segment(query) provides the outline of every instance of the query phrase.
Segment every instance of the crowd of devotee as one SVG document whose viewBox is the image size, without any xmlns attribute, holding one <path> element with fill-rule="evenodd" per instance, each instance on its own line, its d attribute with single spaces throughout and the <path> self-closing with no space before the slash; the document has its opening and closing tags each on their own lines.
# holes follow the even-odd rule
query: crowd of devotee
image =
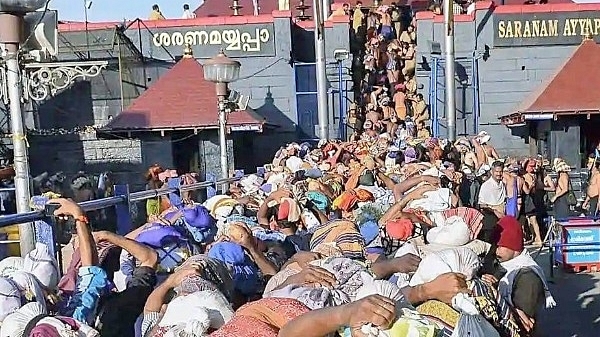
<svg viewBox="0 0 600 337">
<path fill-rule="evenodd" d="M 201 202 L 193 194 L 169 195 L 147 201 L 148 222 L 124 236 L 94 229 L 82 208 L 69 199 L 52 199 L 61 206 L 55 212 L 58 221 L 73 224 L 73 257 L 63 276 L 49 247 L 39 243 L 26 257 L 10 257 L 0 261 L 0 337 L 126 336 L 466 336 L 536 336 L 538 317 L 556 305 L 547 285 L 545 275 L 524 246 L 529 242 L 541 244 L 545 227 L 543 220 L 547 199 L 557 213 L 571 205 L 569 183 L 561 180 L 570 167 L 558 158 L 550 165 L 559 175 L 555 182 L 544 173 L 549 164 L 541 158 L 504 158 L 493 148 L 491 138 L 486 132 L 451 143 L 444 139 L 365 132 L 355 141 L 322 140 L 316 145 L 292 143 L 279 149 L 263 175 L 250 174 L 230 186 L 227 192 Z M 149 188 L 163 188 L 178 173 L 155 165 L 148 170 Z M 597 195 L 585 203 L 597 207 Z M 185 175 L 182 184 L 196 181 Z M 597 168 L 594 157 L 589 163 Z"/>
<path fill-rule="evenodd" d="M 424 100 L 423 95 L 419 93 L 415 76 L 416 60 L 416 22 L 408 8 L 399 6 L 394 3 L 380 6 L 374 9 L 365 9 L 360 1 L 352 10 L 345 4 L 345 13 L 351 16 L 351 40 L 354 46 L 354 58 L 362 62 L 353 68 L 355 88 L 355 102 L 348 113 L 349 121 L 353 129 L 359 132 L 365 131 L 371 133 L 383 130 L 391 134 L 406 132 L 423 137 L 429 137 L 430 118 L 427 104 Z"/>
</svg>

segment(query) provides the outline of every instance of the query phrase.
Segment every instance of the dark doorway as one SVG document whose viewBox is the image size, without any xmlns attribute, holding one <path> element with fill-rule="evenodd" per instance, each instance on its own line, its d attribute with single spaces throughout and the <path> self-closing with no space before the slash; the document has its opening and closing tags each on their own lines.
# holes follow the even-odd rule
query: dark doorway
<svg viewBox="0 0 600 337">
<path fill-rule="evenodd" d="M 174 132 L 172 138 L 172 151 L 174 160 L 175 168 L 179 174 L 194 172 L 196 173 L 200 172 L 199 157 L 199 141 L 198 136 L 188 131 L 186 132 Z"/>
</svg>

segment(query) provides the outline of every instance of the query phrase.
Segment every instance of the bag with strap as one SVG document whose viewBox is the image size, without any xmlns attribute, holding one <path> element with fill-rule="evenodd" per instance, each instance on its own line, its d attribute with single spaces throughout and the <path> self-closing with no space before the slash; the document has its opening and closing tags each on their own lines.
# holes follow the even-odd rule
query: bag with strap
<svg viewBox="0 0 600 337">
<path fill-rule="evenodd" d="M 568 190 L 566 198 L 567 198 L 567 202 L 569 206 L 573 206 L 577 205 L 578 201 L 576 196 L 572 188 L 571 181 L 570 177 L 569 176 L 568 185 L 569 190 Z"/>
</svg>

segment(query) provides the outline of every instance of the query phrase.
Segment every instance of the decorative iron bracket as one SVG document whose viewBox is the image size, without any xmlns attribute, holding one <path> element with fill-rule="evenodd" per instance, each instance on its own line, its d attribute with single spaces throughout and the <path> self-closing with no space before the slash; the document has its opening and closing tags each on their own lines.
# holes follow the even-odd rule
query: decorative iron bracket
<svg viewBox="0 0 600 337">
<path fill-rule="evenodd" d="M 36 101 L 43 101 L 66 89 L 79 79 L 83 80 L 95 77 L 100 75 L 103 69 L 107 67 L 109 61 L 88 61 L 86 62 L 71 62 L 49 63 L 28 63 L 24 65 L 23 86 L 24 97 L 25 101 L 31 100 Z"/>
</svg>

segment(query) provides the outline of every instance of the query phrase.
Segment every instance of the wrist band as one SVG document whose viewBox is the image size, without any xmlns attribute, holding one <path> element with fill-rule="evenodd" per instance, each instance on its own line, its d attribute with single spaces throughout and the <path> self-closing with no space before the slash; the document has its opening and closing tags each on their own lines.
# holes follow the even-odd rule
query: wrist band
<svg viewBox="0 0 600 337">
<path fill-rule="evenodd" d="M 88 220 L 87 216 L 83 215 L 80 216 L 73 219 L 77 222 L 80 222 L 85 224 L 89 224 L 89 220 Z"/>
</svg>

